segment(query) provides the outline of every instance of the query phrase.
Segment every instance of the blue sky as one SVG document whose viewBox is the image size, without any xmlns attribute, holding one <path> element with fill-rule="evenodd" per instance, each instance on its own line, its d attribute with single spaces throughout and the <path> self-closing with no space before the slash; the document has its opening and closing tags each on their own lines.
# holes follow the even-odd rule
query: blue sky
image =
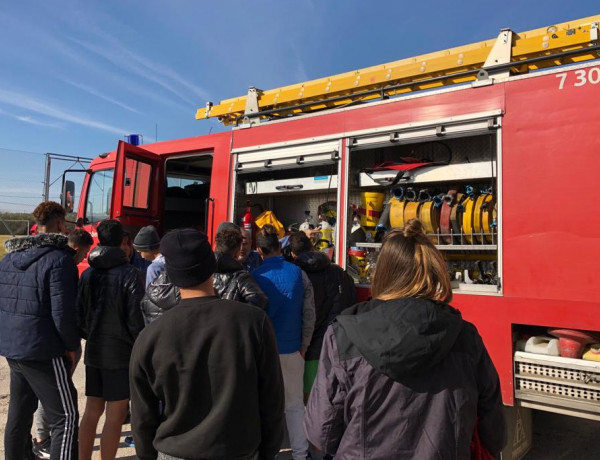
<svg viewBox="0 0 600 460">
<path fill-rule="evenodd" d="M 600 13 L 599 1 L 585 0 L 570 2 L 550 0 L 544 2 L 524 1 L 487 2 L 471 1 L 454 2 L 431 0 L 426 2 L 326 0 L 220 1 L 197 0 L 95 1 L 54 0 L 50 2 L 23 0 L 16 2 L 2 2 L 0 9 L 0 146 L 0 210 L 30 211 L 41 197 L 45 152 L 92 157 L 115 148 L 118 140 L 128 133 L 142 133 L 145 143 L 161 140 L 193 136 L 224 129 L 215 121 L 195 121 L 195 110 L 206 103 L 245 94 L 250 85 L 268 89 L 495 37 L 501 28 L 523 31 Z M 55 163 L 52 180 L 70 163 Z M 57 198 L 58 189 L 54 186 L 51 196 Z"/>
</svg>

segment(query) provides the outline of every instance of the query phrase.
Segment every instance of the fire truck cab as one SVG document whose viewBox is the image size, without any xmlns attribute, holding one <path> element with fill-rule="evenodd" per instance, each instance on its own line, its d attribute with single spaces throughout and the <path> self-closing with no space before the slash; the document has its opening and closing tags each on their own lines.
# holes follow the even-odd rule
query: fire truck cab
<svg viewBox="0 0 600 460">
<path fill-rule="evenodd" d="M 193 226 L 203 229 L 211 236 L 213 222 L 226 219 L 228 182 L 227 178 L 230 165 L 229 145 L 230 133 L 222 133 L 208 136 L 156 143 L 139 147 L 120 141 L 117 150 L 100 156 L 93 160 L 84 181 L 78 212 L 78 222 L 93 233 L 98 223 L 104 219 L 111 218 L 120 220 L 128 230 L 135 232 L 144 225 L 154 225 L 163 233 L 173 228 Z"/>
</svg>

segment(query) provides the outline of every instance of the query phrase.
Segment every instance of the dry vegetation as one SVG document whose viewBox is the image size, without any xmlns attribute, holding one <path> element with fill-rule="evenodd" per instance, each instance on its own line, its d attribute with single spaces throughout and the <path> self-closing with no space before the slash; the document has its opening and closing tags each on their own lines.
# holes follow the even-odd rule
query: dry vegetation
<svg viewBox="0 0 600 460">
<path fill-rule="evenodd" d="M 4 257 L 6 253 L 4 247 L 4 242 L 8 239 L 12 237 L 10 236 L 0 236 L 0 260 Z"/>
<path fill-rule="evenodd" d="M 17 236 L 23 236 L 29 234 L 29 228 L 34 222 L 33 216 L 28 213 L 20 213 L 0 212 L 0 216 L 10 228 L 10 230 L 6 228 L 4 224 L 0 221 L 0 261 L 5 255 L 4 242 L 11 237 L 8 232 L 12 231 Z M 71 230 L 75 227 L 76 213 L 66 215 L 67 223 L 67 230 Z"/>
<path fill-rule="evenodd" d="M 30 213 L 17 213 L 1 212 L 0 216 L 9 226 L 11 231 L 17 236 L 27 235 L 28 231 L 28 224 L 33 225 L 33 219 Z M 5 255 L 4 242 L 12 236 L 9 235 L 9 231 L 0 221 L 0 261 Z"/>
</svg>

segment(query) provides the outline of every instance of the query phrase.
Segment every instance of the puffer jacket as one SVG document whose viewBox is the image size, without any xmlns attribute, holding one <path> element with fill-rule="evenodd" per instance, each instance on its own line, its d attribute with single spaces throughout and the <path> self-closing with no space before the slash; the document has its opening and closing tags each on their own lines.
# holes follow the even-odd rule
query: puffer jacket
<svg viewBox="0 0 600 460">
<path fill-rule="evenodd" d="M 267 313 L 273 325 L 277 341 L 277 347 L 280 354 L 288 354 L 306 350 L 310 342 L 310 336 L 303 344 L 303 334 L 304 318 L 303 314 L 305 301 L 305 288 L 303 280 L 304 275 L 301 269 L 293 264 L 288 262 L 281 255 L 266 258 L 261 266 L 252 273 L 254 277 L 269 299 Z M 312 285 L 309 293 L 312 298 Z M 313 331 L 311 327 L 310 334 L 311 336 Z M 312 319 L 314 327 L 314 315 Z"/>
<path fill-rule="evenodd" d="M 239 301 L 260 307 L 266 309 L 268 301 L 266 296 L 254 279 L 251 274 L 244 270 L 241 264 L 235 260 L 228 254 L 217 252 L 215 255 L 217 264 L 215 273 L 213 275 L 213 286 L 217 296 L 223 299 Z"/>
<path fill-rule="evenodd" d="M 388 301 L 374 300 L 358 304 L 343 312 L 329 328 L 325 336 L 317 377 L 308 403 L 305 421 L 308 439 L 318 448 L 339 458 L 404 459 L 470 459 L 470 445 L 476 422 L 481 443 L 492 455 L 498 454 L 506 443 L 506 430 L 498 375 L 475 326 L 463 320 L 459 312 L 449 305 L 422 299 L 402 298 Z"/>
<path fill-rule="evenodd" d="M 354 304 L 356 300 L 356 292 L 353 280 L 342 268 L 332 263 L 327 255 L 321 252 L 309 251 L 298 255 L 294 261 L 307 275 L 313 286 L 316 314 L 315 327 L 310 344 L 305 356 L 305 360 L 318 360 L 320 355 L 324 336 L 328 326 L 333 320 L 338 315 L 344 310 Z"/>
<path fill-rule="evenodd" d="M 141 302 L 141 307 L 144 319 L 146 325 L 157 319 L 166 311 L 172 308 L 178 304 L 181 298 L 179 288 L 171 283 L 166 271 L 162 271 L 155 280 L 151 282 L 147 289 Z"/>
<path fill-rule="evenodd" d="M 144 292 L 144 287 L 139 270 L 128 263 L 124 252 L 118 247 L 97 246 L 90 253 L 88 257 L 90 268 L 83 272 L 79 284 L 77 302 L 78 324 L 82 338 L 86 339 L 86 345 L 84 361 L 87 366 L 104 369 L 124 369 L 129 367 L 129 361 L 134 341 L 144 326 L 140 305 Z"/>
<path fill-rule="evenodd" d="M 73 260 L 74 252 L 67 244 L 68 239 L 64 235 L 48 233 L 6 240 L 5 246 L 7 254 L 0 264 L 0 355 L 16 360 L 48 360 L 64 355 L 66 351 L 76 351 L 81 345 L 76 323 L 75 302 L 77 286 L 77 270 Z"/>
</svg>

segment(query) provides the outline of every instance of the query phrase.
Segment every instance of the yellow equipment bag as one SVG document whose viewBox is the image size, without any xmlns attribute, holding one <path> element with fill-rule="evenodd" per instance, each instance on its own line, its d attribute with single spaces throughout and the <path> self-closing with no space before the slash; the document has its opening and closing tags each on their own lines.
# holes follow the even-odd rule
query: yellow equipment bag
<svg viewBox="0 0 600 460">
<path fill-rule="evenodd" d="M 272 211 L 264 211 L 255 219 L 255 223 L 258 228 L 261 228 L 265 225 L 270 224 L 276 229 L 278 237 L 281 239 L 285 236 L 285 230 L 283 225 L 276 217 Z"/>
</svg>

